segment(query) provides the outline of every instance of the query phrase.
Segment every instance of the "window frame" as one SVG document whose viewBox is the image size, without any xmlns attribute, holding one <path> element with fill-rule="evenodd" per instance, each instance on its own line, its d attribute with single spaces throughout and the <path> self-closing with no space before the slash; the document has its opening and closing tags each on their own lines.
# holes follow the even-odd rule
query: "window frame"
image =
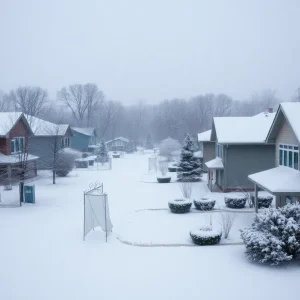
<svg viewBox="0 0 300 300">
<path fill-rule="evenodd" d="M 279 143 L 278 146 L 278 166 L 283 166 L 291 168 L 297 170 L 299 170 L 299 145 L 287 144 Z M 295 153 L 297 153 L 298 157 L 298 161 L 297 168 L 294 168 L 295 160 Z M 291 167 L 290 165 L 290 154 L 292 154 L 292 158 Z M 286 159 L 286 163 L 285 165 L 285 161 Z"/>
<path fill-rule="evenodd" d="M 25 146 L 25 137 L 23 136 L 18 136 L 14 137 L 10 140 L 11 144 L 10 146 L 11 148 L 11 154 L 15 154 L 24 152 Z M 22 140 L 22 143 L 19 142 Z M 19 146 L 22 145 L 22 147 Z M 13 144 L 13 148 L 12 146 Z M 21 148 L 23 149 L 20 149 Z"/>
<path fill-rule="evenodd" d="M 216 143 L 216 157 L 218 157 L 222 159 L 223 161 L 224 153 L 224 145 L 219 143 Z"/>
</svg>

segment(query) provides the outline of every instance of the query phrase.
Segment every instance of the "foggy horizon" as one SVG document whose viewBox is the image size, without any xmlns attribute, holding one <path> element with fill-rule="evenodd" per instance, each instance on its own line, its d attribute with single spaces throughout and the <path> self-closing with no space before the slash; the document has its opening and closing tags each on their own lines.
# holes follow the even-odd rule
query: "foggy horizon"
<svg viewBox="0 0 300 300">
<path fill-rule="evenodd" d="M 86 2 L 66 0 L 62 2 L 57 0 L 49 2 L 33 0 L 24 2 L 18 0 L 0 3 L 1 64 L 0 89 L 6 92 L 21 85 L 39 86 L 48 90 L 50 99 L 55 99 L 58 91 L 64 86 L 77 83 L 96 83 L 104 93 L 107 99 L 119 101 L 126 105 L 142 100 L 149 104 L 155 104 L 165 99 L 180 98 L 188 98 L 201 94 L 212 93 L 216 94 L 223 93 L 237 100 L 245 100 L 250 98 L 252 94 L 267 89 L 276 90 L 276 96 L 283 101 L 291 100 L 296 95 L 296 91 L 299 86 L 300 43 L 297 31 L 300 26 L 300 3 L 296 1 L 246 1 L 211 1 L 207 4 L 203 1 L 140 1 L 134 0 L 110 3 L 102 1 L 90 1 Z"/>
</svg>

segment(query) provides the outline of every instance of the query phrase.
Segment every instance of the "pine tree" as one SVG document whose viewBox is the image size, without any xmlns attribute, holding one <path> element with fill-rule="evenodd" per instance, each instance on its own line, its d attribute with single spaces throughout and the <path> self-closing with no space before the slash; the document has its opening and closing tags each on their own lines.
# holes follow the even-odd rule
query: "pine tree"
<svg viewBox="0 0 300 300">
<path fill-rule="evenodd" d="M 108 161 L 109 157 L 108 158 L 108 153 L 106 145 L 104 141 L 102 140 L 101 139 L 100 145 L 97 152 L 98 160 L 103 164 Z"/>
<path fill-rule="evenodd" d="M 181 151 L 181 157 L 180 162 L 177 169 L 177 177 L 178 181 L 187 182 L 189 182 L 200 181 L 202 176 L 202 170 L 200 166 L 200 162 L 194 155 L 193 148 L 194 150 L 194 142 L 190 135 L 187 135 L 186 139 L 185 137 L 184 145 Z"/>
<path fill-rule="evenodd" d="M 150 150 L 148 149 L 153 149 L 154 147 L 152 141 L 151 135 L 149 134 L 148 134 L 146 139 L 145 148 L 146 149 Z"/>
</svg>

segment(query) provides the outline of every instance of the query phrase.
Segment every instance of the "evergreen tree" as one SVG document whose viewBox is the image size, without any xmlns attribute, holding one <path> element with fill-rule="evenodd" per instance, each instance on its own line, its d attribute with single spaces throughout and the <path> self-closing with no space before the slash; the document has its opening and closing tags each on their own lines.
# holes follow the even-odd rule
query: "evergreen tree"
<svg viewBox="0 0 300 300">
<path fill-rule="evenodd" d="M 202 176 L 202 170 L 200 166 L 200 162 L 194 155 L 194 142 L 190 135 L 187 135 L 186 139 L 185 137 L 184 145 L 181 151 L 181 157 L 180 162 L 177 169 L 177 175 L 178 181 L 187 182 L 200 181 Z"/>
<path fill-rule="evenodd" d="M 151 136 L 152 135 L 148 134 L 146 139 L 145 148 L 145 149 L 149 149 L 147 150 L 152 149 L 154 148 Z"/>
<path fill-rule="evenodd" d="M 100 145 L 97 152 L 98 160 L 103 164 L 109 160 L 109 158 L 107 148 L 105 142 L 102 140 L 101 139 Z"/>
</svg>

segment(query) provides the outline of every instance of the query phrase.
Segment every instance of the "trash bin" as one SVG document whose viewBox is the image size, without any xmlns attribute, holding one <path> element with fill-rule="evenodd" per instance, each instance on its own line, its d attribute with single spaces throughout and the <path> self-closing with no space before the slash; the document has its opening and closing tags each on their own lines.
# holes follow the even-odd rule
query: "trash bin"
<svg viewBox="0 0 300 300">
<path fill-rule="evenodd" d="M 27 203 L 35 203 L 35 186 L 33 185 L 24 185 L 24 202 Z"/>
</svg>

